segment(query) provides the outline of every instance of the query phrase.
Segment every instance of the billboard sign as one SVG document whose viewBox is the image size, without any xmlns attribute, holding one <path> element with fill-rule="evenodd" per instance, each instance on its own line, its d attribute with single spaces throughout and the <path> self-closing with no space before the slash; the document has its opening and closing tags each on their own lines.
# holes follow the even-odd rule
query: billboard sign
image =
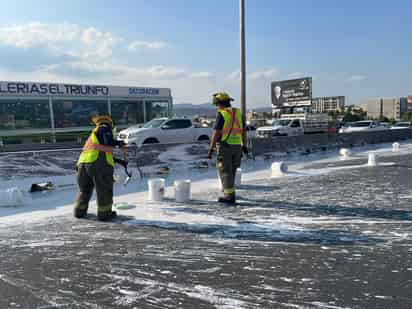
<svg viewBox="0 0 412 309">
<path fill-rule="evenodd" d="M 271 85 L 272 109 L 278 109 L 292 107 L 311 106 L 312 94 L 312 78 L 310 77 L 296 79 L 272 82 Z"/>
</svg>

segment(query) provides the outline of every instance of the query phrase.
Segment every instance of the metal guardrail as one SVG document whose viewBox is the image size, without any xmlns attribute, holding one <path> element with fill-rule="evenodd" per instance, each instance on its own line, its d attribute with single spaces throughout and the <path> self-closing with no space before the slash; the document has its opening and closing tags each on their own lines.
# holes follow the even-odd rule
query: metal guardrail
<svg viewBox="0 0 412 309">
<path fill-rule="evenodd" d="M 82 143 L 72 142 L 51 143 L 47 143 L 43 144 L 39 143 L 14 144 L 0 146 L 0 154 L 20 152 L 52 152 L 66 150 L 79 150 L 79 151 L 83 148 L 84 140 Z M 191 144 L 172 143 L 170 144 L 147 144 L 140 147 L 134 145 L 128 146 L 128 151 L 132 152 L 140 149 L 144 149 L 144 151 L 156 150 L 159 151 L 164 151 L 170 148 L 183 145 L 189 145 Z M 204 144 L 205 142 L 192 143 L 195 144 Z"/>
<path fill-rule="evenodd" d="M 60 151 L 66 149 L 81 149 L 82 145 L 78 143 L 71 143 L 73 142 L 67 143 L 68 142 L 64 143 L 54 143 L 56 144 L 48 143 L 43 143 L 45 144 L 38 143 L 16 144 L 7 145 L 3 145 L 0 149 L 0 154 L 5 153 L 17 152 L 40 151 L 55 151 L 59 150 Z"/>
</svg>

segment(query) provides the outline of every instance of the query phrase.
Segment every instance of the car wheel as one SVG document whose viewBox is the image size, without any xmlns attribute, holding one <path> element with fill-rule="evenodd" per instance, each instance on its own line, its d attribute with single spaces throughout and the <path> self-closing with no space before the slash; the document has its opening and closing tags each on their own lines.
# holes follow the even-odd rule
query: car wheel
<svg viewBox="0 0 412 309">
<path fill-rule="evenodd" d="M 153 138 L 149 138 L 147 139 L 142 143 L 145 144 L 156 144 L 160 142 L 156 139 L 154 138 Z"/>
<path fill-rule="evenodd" d="M 198 142 L 209 142 L 210 139 L 209 136 L 203 135 L 198 138 Z"/>
</svg>

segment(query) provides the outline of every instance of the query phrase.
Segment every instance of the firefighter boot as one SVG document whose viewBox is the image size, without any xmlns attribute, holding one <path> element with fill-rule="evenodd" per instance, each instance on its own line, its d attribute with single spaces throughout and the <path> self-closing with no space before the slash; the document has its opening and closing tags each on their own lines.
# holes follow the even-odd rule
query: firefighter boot
<svg viewBox="0 0 412 309">
<path fill-rule="evenodd" d="M 220 203 L 231 205 L 237 204 L 236 203 L 235 194 L 227 194 L 227 195 L 225 194 L 224 196 L 219 198 L 218 201 Z"/>
<path fill-rule="evenodd" d="M 101 221 L 110 221 L 116 218 L 117 216 L 117 212 L 115 211 L 110 211 L 112 212 L 102 213 L 98 213 L 98 220 Z"/>
</svg>

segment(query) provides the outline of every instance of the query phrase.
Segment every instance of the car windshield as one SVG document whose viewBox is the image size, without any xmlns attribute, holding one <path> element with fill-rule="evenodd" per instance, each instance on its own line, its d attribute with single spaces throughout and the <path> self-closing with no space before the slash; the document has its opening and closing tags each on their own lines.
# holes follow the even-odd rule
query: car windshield
<svg viewBox="0 0 412 309">
<path fill-rule="evenodd" d="M 166 121 L 163 119 L 154 119 L 150 121 L 143 126 L 143 128 L 158 128 Z"/>
<path fill-rule="evenodd" d="M 273 126 L 287 126 L 290 122 L 290 120 L 275 120 L 272 125 Z"/>
<path fill-rule="evenodd" d="M 371 122 L 357 122 L 350 124 L 350 127 L 366 127 L 370 126 Z"/>
</svg>

